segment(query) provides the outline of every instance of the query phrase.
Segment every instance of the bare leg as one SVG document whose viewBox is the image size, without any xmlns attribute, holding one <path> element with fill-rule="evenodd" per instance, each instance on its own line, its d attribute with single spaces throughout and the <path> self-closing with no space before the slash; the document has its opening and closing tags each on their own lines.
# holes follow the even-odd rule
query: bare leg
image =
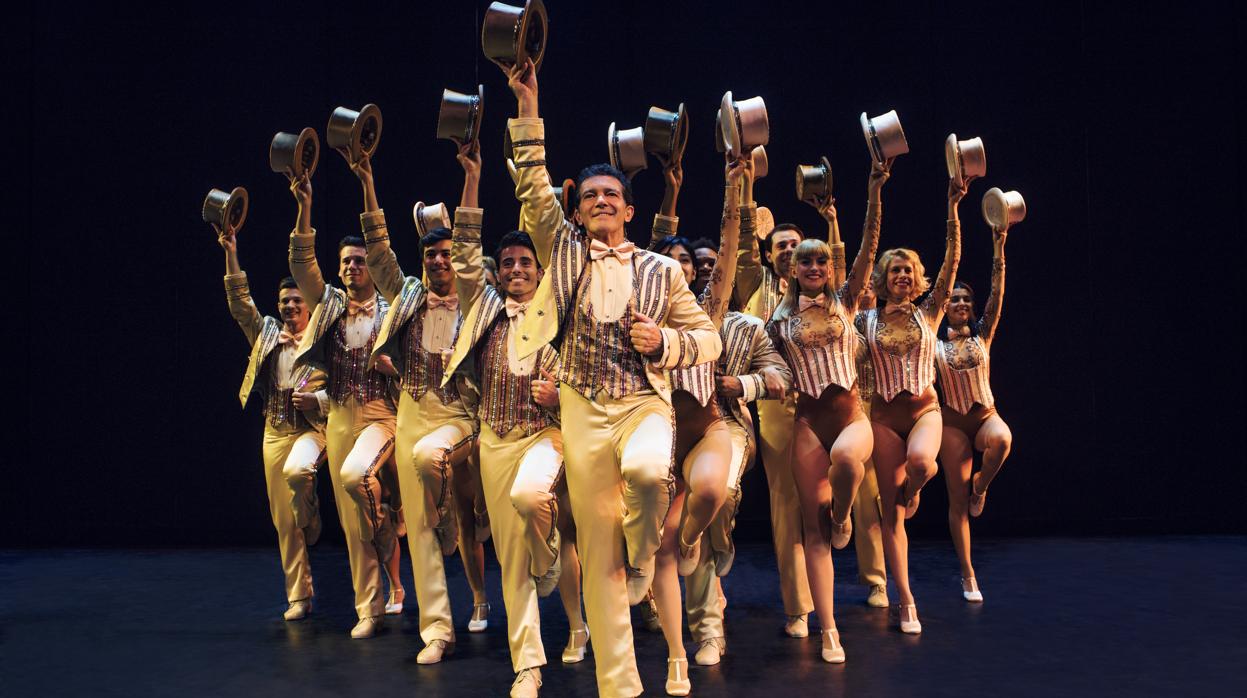
<svg viewBox="0 0 1247 698">
<path fill-rule="evenodd" d="M 936 458 L 939 451 L 943 429 L 942 414 L 938 411 L 930 411 L 920 417 L 910 432 L 906 446 L 906 461 L 904 469 L 908 481 L 904 492 L 905 502 L 913 497 L 937 472 Z"/>
<path fill-rule="evenodd" d="M 882 507 L 883 544 L 887 567 L 891 569 L 901 604 L 914 604 L 914 599 L 909 585 L 908 570 L 908 544 L 904 524 L 905 506 L 899 492 L 905 478 L 905 443 L 895 431 L 878 423 L 872 423 L 874 442 L 873 460 L 879 485 Z"/>
<path fill-rule="evenodd" d="M 571 508 L 565 493 L 560 498 L 559 516 L 557 525 L 560 532 L 560 556 L 561 574 L 559 582 L 559 592 L 571 632 L 586 628 L 581 607 L 581 571 L 576 546 L 576 529 L 571 514 Z"/>
<path fill-rule="evenodd" d="M 1011 450 L 1012 433 L 1006 423 L 998 415 L 994 415 L 981 426 L 975 438 L 975 446 L 984 453 L 981 472 L 975 478 L 975 485 L 977 493 L 984 493 L 1002 467 Z"/>
<path fill-rule="evenodd" d="M 669 658 L 678 659 L 686 657 L 683 641 L 683 608 L 677 566 L 678 547 L 676 539 L 679 529 L 679 518 L 686 494 L 686 490 L 681 483 L 674 497 L 665 522 L 660 545 L 656 558 L 655 574 L 652 589 L 662 627 L 662 631 L 669 647 Z"/>
<path fill-rule="evenodd" d="M 686 545 L 693 544 L 711 523 L 726 499 L 727 493 L 727 480 L 732 458 L 732 447 L 730 434 L 725 423 L 720 421 L 711 426 L 685 458 L 686 480 L 686 501 L 687 513 L 681 533 L 682 543 Z"/>
<path fill-rule="evenodd" d="M 455 463 L 452 471 L 454 504 L 458 521 L 458 547 L 469 586 L 472 592 L 474 605 L 487 603 L 484 580 L 484 560 L 483 543 L 475 541 L 475 502 L 479 481 L 477 475 L 479 471 L 478 463 L 471 457 Z"/>
<path fill-rule="evenodd" d="M 940 460 L 943 464 L 949 501 L 948 522 L 950 533 L 960 565 L 962 577 L 968 579 L 974 577 L 974 572 L 970 557 L 969 498 L 969 482 L 972 469 L 972 450 L 968 439 L 960 429 L 945 428 L 940 453 Z"/>
<path fill-rule="evenodd" d="M 830 466 L 830 457 L 819 439 L 804 421 L 797 420 L 794 426 L 792 472 L 799 498 L 806 569 L 815 611 L 824 630 L 835 629 L 834 610 L 834 577 L 830 549 L 830 522 L 827 515 L 832 505 L 832 489 L 827 476 Z"/>
</svg>

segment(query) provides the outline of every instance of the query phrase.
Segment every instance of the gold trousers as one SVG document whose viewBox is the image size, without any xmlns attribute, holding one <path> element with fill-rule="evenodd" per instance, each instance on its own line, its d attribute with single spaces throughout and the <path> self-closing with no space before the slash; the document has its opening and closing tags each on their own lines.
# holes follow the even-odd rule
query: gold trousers
<svg viewBox="0 0 1247 698">
<path fill-rule="evenodd" d="M 451 609 L 441 548 L 433 529 L 439 520 L 439 512 L 446 513 L 450 505 L 452 454 L 458 446 L 470 441 L 474 424 L 459 401 L 444 406 L 433 391 L 428 391 L 417 401 L 404 391 L 400 396 L 398 408 L 396 458 L 400 498 L 403 504 L 419 617 L 420 636 L 426 644 L 434 640 L 455 641 Z"/>
<path fill-rule="evenodd" d="M 800 504 L 792 472 L 790 448 L 792 442 L 795 417 L 795 400 L 786 397 L 784 400 L 761 400 L 757 402 L 760 441 L 759 451 L 768 482 L 772 530 L 780 581 L 781 598 L 787 615 L 807 614 L 814 609 L 805 564 Z"/>
<path fill-rule="evenodd" d="M 493 543 L 500 566 L 503 597 L 506 610 L 508 638 L 514 671 L 546 665 L 546 659 L 540 633 L 540 616 L 534 577 L 545 575 L 559 554 L 555 538 L 558 504 L 555 489 L 562 470 L 562 436 L 557 428 L 551 427 L 526 437 L 516 428 L 502 438 L 482 421 L 479 447 L 482 484 L 491 525 Z"/>
<path fill-rule="evenodd" d="M 595 661 L 599 695 L 608 697 L 640 695 L 642 686 L 636 666 L 624 564 L 652 569 L 674 485 L 672 458 L 674 430 L 671 406 L 653 392 L 615 400 L 600 392 L 596 400 L 588 400 L 566 385 L 559 386 L 568 492 L 577 531 L 577 547 L 581 560 L 584 602 Z"/>
<path fill-rule="evenodd" d="M 731 439 L 731 465 L 728 475 L 728 497 L 709 528 L 703 541 L 702 556 L 694 572 L 685 578 L 685 602 L 690 634 L 695 641 L 724 637 L 723 612 L 717 584 L 718 572 L 715 553 L 728 553 L 733 547 L 731 536 L 737 510 L 741 498 L 740 485 L 741 479 L 755 453 L 751 431 L 729 415 L 724 417 Z"/>
<path fill-rule="evenodd" d="M 374 531 L 384 523 L 385 513 L 380 504 L 392 493 L 383 490 L 382 472 L 394 449 L 395 412 L 383 401 L 379 400 L 362 405 L 351 398 L 344 404 L 331 403 L 326 432 L 326 448 L 339 518 L 344 531 L 352 577 L 357 615 L 361 618 L 383 616 L 386 599 L 383 590 L 378 552 L 372 543 Z"/>
<path fill-rule="evenodd" d="M 312 578 L 303 529 L 318 515 L 315 488 L 315 473 L 324 456 L 325 436 L 312 429 L 284 432 L 276 429 L 266 421 L 262 449 L 265 479 L 271 517 L 278 536 L 279 553 L 285 580 L 286 597 L 289 602 L 310 598 L 313 594 Z M 302 510 L 297 513 L 287 473 L 310 473 L 310 502 L 307 493 L 303 494 Z"/>
</svg>

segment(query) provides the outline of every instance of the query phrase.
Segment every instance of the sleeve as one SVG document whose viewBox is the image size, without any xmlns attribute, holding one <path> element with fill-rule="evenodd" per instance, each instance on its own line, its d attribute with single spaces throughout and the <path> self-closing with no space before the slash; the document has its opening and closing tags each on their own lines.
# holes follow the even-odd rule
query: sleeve
<svg viewBox="0 0 1247 698">
<path fill-rule="evenodd" d="M 228 305 L 231 315 L 239 325 L 247 339 L 249 344 L 254 345 L 262 326 L 262 317 L 250 295 L 249 290 L 248 278 L 245 272 L 241 271 L 237 273 L 224 275 L 224 283 Z"/>
<path fill-rule="evenodd" d="M 735 279 L 735 295 L 739 306 L 743 308 L 762 283 L 762 269 L 759 242 L 755 234 L 756 228 L 756 203 L 740 207 L 740 222 Z"/>
<path fill-rule="evenodd" d="M 404 283 L 404 275 L 390 244 L 384 211 L 380 209 L 373 211 L 366 211 L 360 214 L 361 226 L 366 245 L 367 255 L 366 260 L 370 274 L 378 290 L 387 301 L 393 303 L 400 294 Z"/>
<path fill-rule="evenodd" d="M 727 311 L 734 282 L 737 262 L 736 253 L 739 245 L 741 216 L 739 212 L 747 208 L 756 211 L 756 205 L 751 203 L 744 207 L 738 204 L 739 188 L 731 185 L 725 187 L 724 205 L 721 222 L 720 235 L 720 246 L 713 271 L 707 287 L 704 306 L 714 326 L 719 328 Z"/>
<path fill-rule="evenodd" d="M 841 301 L 854 312 L 866 283 L 868 283 L 877 253 L 881 226 L 881 202 L 868 201 L 866 215 L 863 228 L 861 245 L 854 261 L 852 269 L 845 281 Z M 841 246 L 841 264 L 843 265 L 843 246 Z"/>
<path fill-rule="evenodd" d="M 985 342 L 990 342 L 994 337 L 1001 313 L 1005 283 L 1005 259 L 1003 238 L 997 237 L 995 245 L 991 283 L 991 290 L 985 305 L 984 313 L 980 321 L 979 333 Z"/>
<path fill-rule="evenodd" d="M 768 332 L 760 329 L 755 335 L 751 349 L 750 374 L 753 378 L 755 394 L 751 396 L 748 386 L 745 391 L 745 398 L 747 402 L 762 398 L 766 396 L 764 376 L 769 372 L 779 378 L 783 385 L 785 392 L 792 386 L 793 376 L 787 364 L 775 347 Z M 746 386 L 746 382 L 742 376 L 742 386 Z"/>
<path fill-rule="evenodd" d="M 654 219 L 651 234 L 651 238 L 648 249 L 653 250 L 660 241 L 667 237 L 673 236 L 677 234 L 679 222 L 679 216 L 666 216 L 660 213 L 656 213 Z"/>
<path fill-rule="evenodd" d="M 319 416 L 323 418 L 327 417 L 330 409 L 330 402 L 327 390 L 322 389 L 315 392 L 315 396 L 318 402 L 318 406 Z"/>
<path fill-rule="evenodd" d="M 946 226 L 946 250 L 943 262 L 931 293 L 923 304 L 924 313 L 933 327 L 937 326 L 942 318 L 944 305 L 950 293 L 955 279 L 960 257 L 960 225 L 958 220 L 948 220 Z"/>
<path fill-rule="evenodd" d="M 688 287 L 681 270 L 677 267 L 668 267 L 671 294 L 665 326 L 661 328 L 663 339 L 663 348 L 659 359 L 655 362 L 660 368 L 669 369 L 688 367 L 698 363 L 717 360 L 722 350 L 721 337 L 707 313 L 703 310 Z"/>
<path fill-rule="evenodd" d="M 466 318 L 468 310 L 478 302 L 485 288 L 486 283 L 482 259 L 481 236 L 483 216 L 483 209 L 459 206 L 455 211 L 451 259 L 456 275 L 455 283 L 463 314 Z"/>
<path fill-rule="evenodd" d="M 516 197 L 521 202 L 520 227 L 532 237 L 537 251 L 539 264 L 548 269 L 554 245 L 558 235 L 569 225 L 561 205 L 554 193 L 547 168 L 543 120 L 539 118 L 512 118 L 508 122 L 513 148 L 513 162 L 517 172 L 516 183 Z"/>
<path fill-rule="evenodd" d="M 313 311 L 323 298 L 326 285 L 316 258 L 315 247 L 315 229 L 311 233 L 301 234 L 296 231 L 291 233 L 289 247 L 289 268 L 310 311 Z"/>
</svg>

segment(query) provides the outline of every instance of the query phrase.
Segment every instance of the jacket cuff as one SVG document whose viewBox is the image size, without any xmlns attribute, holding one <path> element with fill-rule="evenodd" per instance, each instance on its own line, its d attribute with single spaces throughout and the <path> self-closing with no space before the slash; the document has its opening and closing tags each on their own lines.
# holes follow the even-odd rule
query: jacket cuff
<svg viewBox="0 0 1247 698">
<path fill-rule="evenodd" d="M 383 241 L 388 240 L 388 229 L 383 208 L 375 211 L 365 211 L 360 214 L 361 230 L 365 241 L 365 245 L 369 246 Z"/>
<path fill-rule="evenodd" d="M 302 234 L 296 232 L 292 232 L 290 238 L 290 255 L 291 261 L 301 263 L 311 263 L 315 261 L 315 229 L 312 233 Z"/>
<path fill-rule="evenodd" d="M 318 403 L 319 415 L 322 417 L 327 417 L 330 409 L 330 402 L 327 390 L 322 389 L 314 393 Z"/>
<path fill-rule="evenodd" d="M 661 237 L 675 236 L 677 233 L 679 222 L 678 216 L 667 216 L 659 213 L 654 216 L 653 230 Z"/>
<path fill-rule="evenodd" d="M 753 402 L 766 393 L 762 377 L 758 374 L 748 374 L 746 375 L 738 376 L 742 386 L 743 398 L 745 402 Z"/>
<path fill-rule="evenodd" d="M 471 236 L 475 239 L 479 241 L 482 228 L 483 216 L 483 208 L 459 206 L 455 209 L 453 226 L 455 234 L 466 234 Z"/>
<path fill-rule="evenodd" d="M 247 276 L 245 271 L 241 271 L 235 274 L 226 274 L 224 277 L 224 285 L 228 300 L 242 300 L 249 296 L 249 285 Z"/>
</svg>

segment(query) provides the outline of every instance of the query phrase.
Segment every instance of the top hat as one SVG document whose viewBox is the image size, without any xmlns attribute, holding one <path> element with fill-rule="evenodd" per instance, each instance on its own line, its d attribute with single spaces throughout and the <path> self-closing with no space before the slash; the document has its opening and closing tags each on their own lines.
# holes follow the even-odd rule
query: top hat
<svg viewBox="0 0 1247 698">
<path fill-rule="evenodd" d="M 977 137 L 971 139 L 959 141 L 953 132 L 946 140 L 945 149 L 946 163 L 950 178 L 954 180 L 958 187 L 962 187 L 968 178 L 985 176 L 986 167 L 984 147 L 981 138 Z"/>
<path fill-rule="evenodd" d="M 758 145 L 751 150 L 751 158 L 753 165 L 753 177 L 754 181 L 765 177 L 769 172 L 769 163 L 764 146 Z"/>
<path fill-rule="evenodd" d="M 688 123 L 684 104 L 680 103 L 675 113 L 655 106 L 651 107 L 648 113 L 644 127 L 644 151 L 667 157 L 674 161 L 681 159 L 687 141 Z"/>
<path fill-rule="evenodd" d="M 237 187 L 228 193 L 218 189 L 212 189 L 205 198 L 202 209 L 202 219 L 206 222 L 211 223 L 222 229 L 232 228 L 236 232 L 241 228 L 247 216 L 249 205 L 249 196 L 244 187 Z"/>
<path fill-rule="evenodd" d="M 759 145 L 766 145 L 769 141 L 769 124 L 765 103 L 760 96 L 737 102 L 733 98 L 731 91 L 727 91 L 722 99 L 720 109 L 720 125 L 722 136 L 727 152 L 734 157 L 743 152 Z"/>
<path fill-rule="evenodd" d="M 795 178 L 797 199 L 817 207 L 819 200 L 824 200 L 831 195 L 833 178 L 830 163 L 826 157 L 821 157 L 819 165 L 798 165 Z"/>
<path fill-rule="evenodd" d="M 610 164 L 625 173 L 630 178 L 637 172 L 646 168 L 646 151 L 644 145 L 643 127 L 637 127 L 625 130 L 617 130 L 615 122 L 612 122 L 608 129 L 608 143 Z"/>
<path fill-rule="evenodd" d="M 345 150 L 349 153 L 351 162 L 357 162 L 365 156 L 371 156 L 378 146 L 382 128 L 382 117 L 379 108 L 373 104 L 367 104 L 359 112 L 343 107 L 336 108 L 332 113 L 327 127 L 326 138 L 328 145 L 335 150 Z"/>
<path fill-rule="evenodd" d="M 316 131 L 309 127 L 304 129 L 298 134 L 280 132 L 275 135 L 270 146 L 269 158 L 270 168 L 275 172 L 284 173 L 296 180 L 306 175 L 309 179 L 314 172 L 318 163 L 320 143 Z"/>
<path fill-rule="evenodd" d="M 860 116 L 860 121 L 865 139 L 872 156 L 876 161 L 882 163 L 888 159 L 910 151 L 895 109 L 884 114 L 869 119 L 864 111 Z"/>
<path fill-rule="evenodd" d="M 511 67 L 531 59 L 535 70 L 539 69 L 543 58 L 548 34 L 548 16 L 542 0 L 527 0 L 522 8 L 498 2 L 490 3 L 483 20 L 481 39 L 483 51 L 486 57 L 505 71 L 509 71 Z"/>
<path fill-rule="evenodd" d="M 776 226 L 772 212 L 766 206 L 760 206 L 756 208 L 755 219 L 755 236 L 762 242 Z"/>
<path fill-rule="evenodd" d="M 441 228 L 451 229 L 452 225 L 449 213 L 444 203 L 427 205 L 419 200 L 413 207 L 413 217 L 420 237 L 427 235 L 432 229 Z"/>
<path fill-rule="evenodd" d="M 716 111 L 716 118 L 714 130 L 715 144 L 716 152 L 723 153 L 727 152 L 723 137 L 722 116 L 722 108 Z"/>
<path fill-rule="evenodd" d="M 574 194 L 576 186 L 574 180 L 569 178 L 564 180 L 560 187 L 552 187 L 555 197 L 561 204 L 565 216 L 570 216 L 573 209 L 572 204 L 572 197 Z"/>
<path fill-rule="evenodd" d="M 1004 230 L 1023 220 L 1026 215 L 1026 206 L 1022 195 L 1016 191 L 1003 192 L 1000 188 L 993 187 L 985 193 L 982 202 L 982 211 L 985 221 L 995 230 Z"/>
<path fill-rule="evenodd" d="M 474 94 L 464 94 L 448 89 L 444 89 L 439 110 L 437 126 L 437 137 L 453 141 L 459 145 L 474 142 L 479 136 L 483 115 L 483 85 L 478 85 L 478 92 Z"/>
</svg>

